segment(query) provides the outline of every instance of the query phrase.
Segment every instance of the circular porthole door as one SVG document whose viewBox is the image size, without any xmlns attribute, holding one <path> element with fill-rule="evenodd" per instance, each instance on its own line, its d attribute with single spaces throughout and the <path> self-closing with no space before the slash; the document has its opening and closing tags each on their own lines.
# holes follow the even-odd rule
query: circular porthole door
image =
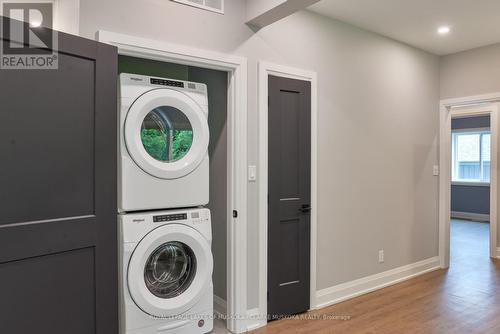
<svg viewBox="0 0 500 334">
<path fill-rule="evenodd" d="M 211 280 L 213 265 L 210 246 L 200 233 L 190 227 L 177 224 L 173 224 L 157 228 L 144 237 L 133 252 L 129 264 L 127 278 L 129 290 L 133 300 L 144 312 L 156 317 L 168 317 L 182 314 L 191 308 L 207 290 Z"/>
<path fill-rule="evenodd" d="M 156 177 L 166 179 L 173 179 L 182 177 L 190 173 L 197 168 L 206 155 L 209 141 L 209 131 L 207 121 L 202 109 L 193 99 L 181 92 L 170 89 L 155 89 L 140 96 L 132 105 L 127 114 L 124 127 L 125 142 L 130 155 L 137 165 L 146 172 Z"/>
</svg>

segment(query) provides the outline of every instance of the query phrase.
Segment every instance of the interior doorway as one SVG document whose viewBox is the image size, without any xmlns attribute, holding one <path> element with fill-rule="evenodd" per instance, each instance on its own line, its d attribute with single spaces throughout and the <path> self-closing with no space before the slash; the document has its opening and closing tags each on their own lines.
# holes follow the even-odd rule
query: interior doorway
<svg viewBox="0 0 500 334">
<path fill-rule="evenodd" d="M 448 268 L 450 264 L 455 265 L 463 264 L 465 259 L 473 259 L 481 255 L 485 259 L 497 257 L 497 167 L 498 107 L 495 99 L 480 97 L 475 98 L 450 100 L 441 102 L 440 118 L 440 135 L 441 139 L 440 150 L 440 228 L 439 249 L 442 268 Z"/>
<path fill-rule="evenodd" d="M 249 324 L 249 330 L 264 326 L 270 313 L 295 313 L 307 309 L 313 309 L 316 304 L 316 246 L 317 204 L 317 73 L 259 61 L 259 240 L 259 287 L 257 320 Z M 278 271 L 270 272 L 270 267 L 280 256 L 279 252 L 274 252 L 276 247 L 274 238 L 281 223 L 281 212 L 296 223 L 285 226 L 295 230 L 302 228 L 301 234 L 295 233 L 297 247 L 290 247 L 291 261 L 283 265 L 293 264 L 286 268 L 279 266 Z M 296 172 L 301 173 L 301 178 L 295 178 L 295 185 L 300 188 L 293 197 L 288 189 L 287 195 L 280 194 L 278 183 L 283 183 L 289 175 L 280 172 L 280 167 L 284 164 L 270 157 L 270 152 L 278 152 L 303 160 Z M 287 152 L 282 151 L 274 145 L 280 144 L 272 130 L 274 126 L 280 126 L 283 122 L 296 129 L 295 134 L 302 138 L 294 148 L 292 142 L 288 143 L 295 151 L 291 149 Z M 290 309 L 271 302 L 271 298 L 279 295 L 279 290 L 296 288 L 300 290 L 300 297 L 289 304 Z M 288 104 L 284 111 L 292 111 L 292 105 L 297 107 L 295 116 L 300 117 L 295 119 L 290 115 L 279 113 L 280 107 L 284 104 Z M 294 263 L 297 270 L 293 279 L 289 274 Z M 302 259 L 297 259 L 297 249 L 302 249 Z M 281 116 L 285 117 L 284 121 L 277 122 Z M 269 282 L 274 286 L 269 289 Z M 293 233 L 288 233 L 287 236 L 293 236 Z M 303 116 L 299 109 L 303 109 Z M 277 295 L 271 296 L 274 291 Z M 271 90 L 278 93 L 272 94 Z"/>
<path fill-rule="evenodd" d="M 310 308 L 310 228 L 311 192 L 311 83 L 307 81 L 269 75 L 268 82 L 268 163 L 268 285 L 267 290 L 268 298 L 268 313 L 271 319 L 277 319 L 284 316 L 305 312 Z"/>
<path fill-rule="evenodd" d="M 199 78 L 206 78 L 207 70 L 212 70 L 218 73 L 224 72 L 224 78 L 218 76 L 213 80 L 222 80 L 228 84 L 223 95 L 216 104 L 224 104 L 227 108 L 226 119 L 213 119 L 218 132 L 227 142 L 223 145 L 211 148 L 212 155 L 226 155 L 227 159 L 218 159 L 220 165 L 225 164 L 227 172 L 218 188 L 227 195 L 215 205 L 226 208 L 220 211 L 220 218 L 225 216 L 226 236 L 226 247 L 217 249 L 221 253 L 226 253 L 226 258 L 220 262 L 225 270 L 217 271 L 223 275 L 225 271 L 225 289 L 221 289 L 219 294 L 226 294 L 226 300 L 219 298 L 217 307 L 227 318 L 226 324 L 227 329 L 234 333 L 242 333 L 247 331 L 247 222 L 247 184 L 246 179 L 247 147 L 247 62 L 245 58 L 227 55 L 146 39 L 103 31 L 99 31 L 96 38 L 100 41 L 118 47 L 118 55 L 161 62 L 161 68 L 165 69 L 165 62 L 175 66 L 169 68 L 174 70 L 179 69 L 181 74 L 185 71 L 185 66 L 191 67 L 187 79 L 203 81 Z M 173 75 L 169 72 L 167 76 Z"/>
<path fill-rule="evenodd" d="M 474 115 L 455 115 L 452 111 L 451 128 L 451 183 L 450 260 L 450 265 L 454 271 L 461 266 L 468 267 L 472 264 L 485 262 L 489 258 L 490 210 L 491 153 L 491 119 L 489 105 L 484 106 L 468 107 L 460 109 L 461 114 L 467 109 Z"/>
</svg>

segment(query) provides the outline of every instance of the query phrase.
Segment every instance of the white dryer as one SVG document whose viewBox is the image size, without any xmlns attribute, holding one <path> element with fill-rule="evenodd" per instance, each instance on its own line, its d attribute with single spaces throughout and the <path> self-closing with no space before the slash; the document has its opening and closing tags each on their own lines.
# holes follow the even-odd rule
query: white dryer
<svg viewBox="0 0 500 334">
<path fill-rule="evenodd" d="M 121 104 L 119 122 L 119 133 L 118 208 L 120 212 L 201 206 L 208 203 L 209 195 L 209 167 L 208 148 L 209 140 L 207 88 L 205 84 L 130 74 L 120 74 L 120 94 Z"/>
<path fill-rule="evenodd" d="M 120 334 L 192 334 L 207 333 L 213 329 L 213 292 L 212 277 L 213 263 L 211 249 L 211 231 L 210 210 L 203 209 L 195 209 L 119 215 L 120 239 Z"/>
</svg>

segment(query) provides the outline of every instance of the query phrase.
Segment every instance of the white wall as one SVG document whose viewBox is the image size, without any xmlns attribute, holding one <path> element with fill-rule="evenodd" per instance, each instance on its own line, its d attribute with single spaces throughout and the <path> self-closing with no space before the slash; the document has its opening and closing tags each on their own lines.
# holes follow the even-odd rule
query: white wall
<svg viewBox="0 0 500 334">
<path fill-rule="evenodd" d="M 270 9 L 284 3 L 287 0 L 246 0 L 246 9 L 247 21 L 252 19 L 264 13 Z"/>
<path fill-rule="evenodd" d="M 442 99 L 477 95 L 496 92 L 500 92 L 500 44 L 496 44 L 489 46 L 483 47 L 450 55 L 441 58 L 440 75 L 440 87 L 441 91 L 440 95 Z"/>
<path fill-rule="evenodd" d="M 224 16 L 180 5 L 164 0 L 86 0 L 81 3 L 81 33 L 91 39 L 97 30 L 101 29 L 246 56 L 249 60 L 249 163 L 257 165 L 258 144 L 257 89 L 257 61 L 262 60 L 317 71 L 319 83 L 319 152 L 318 257 L 317 286 L 321 289 L 438 255 L 437 228 L 437 178 L 432 176 L 432 165 L 437 163 L 438 106 L 439 94 L 439 61 L 437 57 L 391 40 L 309 12 L 300 12 L 254 33 L 244 25 L 246 15 L 244 0 L 226 0 L 226 12 Z M 249 183 L 249 309 L 257 306 L 258 272 L 257 183 Z M 378 264 L 378 250 L 384 248 L 386 259 L 384 264 Z"/>
</svg>

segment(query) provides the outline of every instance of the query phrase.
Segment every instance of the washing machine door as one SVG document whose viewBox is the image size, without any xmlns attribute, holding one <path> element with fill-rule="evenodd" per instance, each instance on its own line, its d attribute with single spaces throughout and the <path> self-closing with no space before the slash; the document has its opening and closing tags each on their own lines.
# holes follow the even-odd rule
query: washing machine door
<svg viewBox="0 0 500 334">
<path fill-rule="evenodd" d="M 151 316 L 163 318 L 179 315 L 185 312 L 194 306 L 206 292 L 211 282 L 213 263 L 210 245 L 204 237 L 196 230 L 186 225 L 172 224 L 157 228 L 142 239 L 132 254 L 129 264 L 127 281 L 129 290 L 132 298 L 138 307 Z"/>
<path fill-rule="evenodd" d="M 209 130 L 206 116 L 201 106 L 185 93 L 171 89 L 160 88 L 149 91 L 140 96 L 130 107 L 125 121 L 124 130 L 125 141 L 128 152 L 137 165 L 146 172 L 155 177 L 166 179 L 174 179 L 182 177 L 194 171 L 206 156 L 209 140 Z"/>
</svg>

